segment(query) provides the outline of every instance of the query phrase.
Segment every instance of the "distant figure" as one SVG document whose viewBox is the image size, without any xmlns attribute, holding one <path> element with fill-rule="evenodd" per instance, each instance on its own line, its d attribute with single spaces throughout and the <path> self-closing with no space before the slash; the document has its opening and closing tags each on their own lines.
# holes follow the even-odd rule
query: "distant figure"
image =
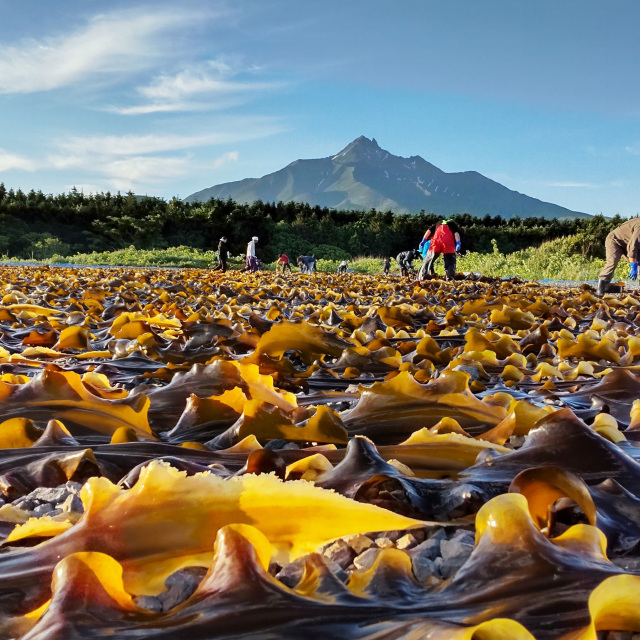
<svg viewBox="0 0 640 640">
<path fill-rule="evenodd" d="M 424 279 L 420 277 L 422 273 L 422 266 L 429 253 L 430 249 L 431 241 L 423 239 L 418 249 L 423 261 L 420 270 L 419 275 L 419 279 Z M 426 268 L 429 275 L 435 275 L 435 271 L 434 264 L 435 260 L 430 260 Z M 430 230 L 432 235 L 435 230 L 435 226 Z"/>
<path fill-rule="evenodd" d="M 400 266 L 401 275 L 406 277 L 410 275 L 413 270 L 413 261 L 419 259 L 421 256 L 417 250 L 412 249 L 400 253 L 397 255 L 396 260 Z"/>
<path fill-rule="evenodd" d="M 301 273 L 312 273 L 316 271 L 316 265 L 317 261 L 314 254 L 310 256 L 298 256 L 297 263 L 300 269 Z"/>
<path fill-rule="evenodd" d="M 226 272 L 227 268 L 228 251 L 227 244 L 227 240 L 226 235 L 220 238 L 218 246 L 217 255 L 218 263 L 216 269 L 213 271 L 219 271 Z"/>
<path fill-rule="evenodd" d="M 383 273 L 384 275 L 388 275 L 390 270 L 391 263 L 389 257 L 385 257 L 383 261 Z"/>
<path fill-rule="evenodd" d="M 343 260 L 339 265 L 337 269 L 337 274 L 343 273 L 347 273 L 348 271 L 348 264 L 346 260 Z"/>
<path fill-rule="evenodd" d="M 420 245 L 421 249 L 430 239 L 430 246 L 421 266 L 418 277 L 421 281 L 427 273 L 434 273 L 434 264 L 441 253 L 444 260 L 446 278 L 449 280 L 455 280 L 456 264 L 456 253 L 460 251 L 461 245 L 459 229 L 455 223 L 447 220 L 444 220 L 435 226 L 435 232 L 431 229 L 427 230 Z"/>
<path fill-rule="evenodd" d="M 624 255 L 630 263 L 628 278 L 636 281 L 638 277 L 638 261 L 640 257 L 640 218 L 632 218 L 610 232 L 605 240 L 606 258 L 605 265 L 599 275 L 597 291 L 598 295 L 604 295 L 616 269 L 617 264 Z"/>
<path fill-rule="evenodd" d="M 292 272 L 289 258 L 286 254 L 282 253 L 276 262 L 277 268 L 280 267 L 283 275 L 287 269 L 290 273 Z"/>
<path fill-rule="evenodd" d="M 258 237 L 254 236 L 249 242 L 247 246 L 246 257 L 246 265 L 244 270 L 247 270 L 251 272 L 257 272 L 259 264 L 257 260 L 256 253 L 256 244 L 258 241 Z"/>
</svg>

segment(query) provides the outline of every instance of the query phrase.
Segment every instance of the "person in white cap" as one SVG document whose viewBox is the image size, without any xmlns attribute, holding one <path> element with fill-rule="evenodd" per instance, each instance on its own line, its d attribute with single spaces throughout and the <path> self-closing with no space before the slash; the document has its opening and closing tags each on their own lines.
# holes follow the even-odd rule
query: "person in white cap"
<svg viewBox="0 0 640 640">
<path fill-rule="evenodd" d="M 248 271 L 254 272 L 258 270 L 258 264 L 256 256 L 256 252 L 255 248 L 258 241 L 258 237 L 254 235 L 247 245 L 246 258 L 246 266 L 245 270 L 250 270 Z"/>
</svg>

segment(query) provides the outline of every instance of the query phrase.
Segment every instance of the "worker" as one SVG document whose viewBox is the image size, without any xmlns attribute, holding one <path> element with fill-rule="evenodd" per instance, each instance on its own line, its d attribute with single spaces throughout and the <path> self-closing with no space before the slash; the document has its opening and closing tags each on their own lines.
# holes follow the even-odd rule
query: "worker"
<svg viewBox="0 0 640 640">
<path fill-rule="evenodd" d="M 244 270 L 247 270 L 251 272 L 256 272 L 258 269 L 258 261 L 256 255 L 256 250 L 255 248 L 258 241 L 258 237 L 254 235 L 247 245 L 246 258 L 246 265 Z"/>
<path fill-rule="evenodd" d="M 291 274 L 291 267 L 289 258 L 286 254 L 282 253 L 276 262 L 277 269 L 280 268 L 283 275 L 287 269 Z"/>
<path fill-rule="evenodd" d="M 441 253 L 443 256 L 446 276 L 449 281 L 455 279 L 456 265 L 456 256 L 461 247 L 461 243 L 459 229 L 455 223 L 446 219 L 437 224 L 433 233 L 431 229 L 427 230 L 420 245 L 421 250 L 427 242 L 430 241 L 430 245 L 427 253 L 423 261 L 418 277 L 421 281 L 427 274 L 434 273 L 434 264 Z"/>
<path fill-rule="evenodd" d="M 402 276 L 409 276 L 412 271 L 413 273 L 413 261 L 419 259 L 420 255 L 418 251 L 414 249 L 402 252 L 396 257 L 396 261 L 398 262 Z"/>
<path fill-rule="evenodd" d="M 597 291 L 599 295 L 604 295 L 616 269 L 617 264 L 623 256 L 628 259 L 630 267 L 628 277 L 632 280 L 638 280 L 638 261 L 640 257 L 640 218 L 632 218 L 616 228 L 608 234 L 605 241 L 606 259 L 604 267 L 600 273 L 598 282 Z"/>
<path fill-rule="evenodd" d="M 227 244 L 227 240 L 226 236 L 222 236 L 219 241 L 217 255 L 218 263 L 216 269 L 213 271 L 219 271 L 226 272 L 227 268 L 228 251 Z"/>
</svg>

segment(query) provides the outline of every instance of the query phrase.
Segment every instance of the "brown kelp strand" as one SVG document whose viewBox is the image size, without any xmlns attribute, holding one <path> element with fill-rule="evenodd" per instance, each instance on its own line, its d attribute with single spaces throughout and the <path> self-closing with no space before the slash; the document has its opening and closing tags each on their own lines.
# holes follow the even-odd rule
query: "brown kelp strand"
<svg viewBox="0 0 640 640">
<path fill-rule="evenodd" d="M 1 267 L 0 320 L 0 638 L 206 638 L 487 639 L 585 640 L 640 632 L 640 305 L 632 293 L 596 297 L 589 286 L 564 290 L 516 280 L 481 278 L 423 282 L 355 275 L 219 274 L 197 270 Z"/>
</svg>

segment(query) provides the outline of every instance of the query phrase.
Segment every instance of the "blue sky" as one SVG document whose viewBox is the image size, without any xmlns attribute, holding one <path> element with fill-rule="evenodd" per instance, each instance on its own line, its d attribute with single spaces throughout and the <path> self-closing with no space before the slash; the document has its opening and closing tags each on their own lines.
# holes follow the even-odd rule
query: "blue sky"
<svg viewBox="0 0 640 640">
<path fill-rule="evenodd" d="M 640 5 L 636 0 L 381 0 L 263 0 L 154 2 L 87 0 L 0 0 L 0 179 L 8 187 L 57 193 L 75 186 L 86 191 L 129 191 L 165 197 L 184 196 L 218 183 L 271 173 L 296 159 L 332 156 L 359 135 L 376 138 L 380 146 L 397 155 L 419 155 L 447 172 L 475 170 L 515 190 L 583 212 L 631 216 L 640 213 L 640 48 L 637 35 Z"/>
</svg>

